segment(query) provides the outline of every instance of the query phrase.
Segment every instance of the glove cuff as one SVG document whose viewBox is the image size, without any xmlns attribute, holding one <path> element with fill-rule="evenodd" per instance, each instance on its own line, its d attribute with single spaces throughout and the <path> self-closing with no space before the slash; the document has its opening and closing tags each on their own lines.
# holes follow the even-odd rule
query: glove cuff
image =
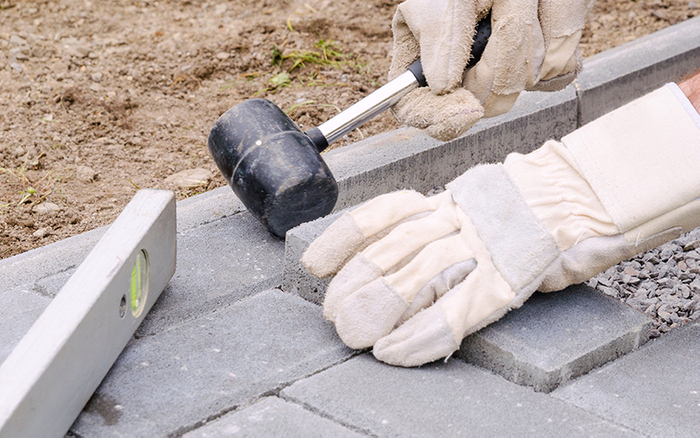
<svg viewBox="0 0 700 438">
<path fill-rule="evenodd" d="M 624 233 L 689 204 L 700 196 L 700 173 L 697 168 L 700 161 L 700 130 L 688 112 L 669 87 L 663 87 L 588 124 L 562 139 L 562 143 L 569 149 L 580 170 L 617 226 Z M 667 224 L 656 230 L 651 230 L 652 234 L 677 225 Z"/>
<path fill-rule="evenodd" d="M 526 288 L 534 290 L 538 285 L 530 286 L 560 253 L 557 245 L 553 238 L 528 206 L 502 164 L 478 166 L 470 170 L 447 185 L 455 202 L 473 222 L 490 253 L 495 266 L 509 285 L 517 292 Z"/>
</svg>

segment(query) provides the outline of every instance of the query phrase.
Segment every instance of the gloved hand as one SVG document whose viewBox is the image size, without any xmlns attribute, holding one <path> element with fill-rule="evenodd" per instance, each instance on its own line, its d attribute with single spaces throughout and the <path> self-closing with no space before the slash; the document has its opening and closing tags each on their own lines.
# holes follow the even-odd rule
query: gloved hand
<svg viewBox="0 0 700 438">
<path fill-rule="evenodd" d="M 306 250 L 301 262 L 312 274 L 323 277 L 338 273 L 325 291 L 324 316 L 334 322 L 341 339 L 352 348 L 374 347 L 373 354 L 380 360 L 394 365 L 415 366 L 444 357 L 458 349 L 463 338 L 522 304 L 535 290 L 554 291 L 587 279 L 621 261 L 673 239 L 700 224 L 700 171 L 700 130 L 668 86 L 586 125 L 558 142 L 551 141 L 529 155 L 510 154 L 503 164 L 476 166 L 449 184 L 446 191 L 430 198 L 409 190 L 380 196 L 339 218 Z"/>
<path fill-rule="evenodd" d="M 505 113 L 512 107 L 519 93 L 525 90 L 553 91 L 563 88 L 571 82 L 582 68 L 582 61 L 578 46 L 587 13 L 595 0 L 408 0 L 399 5 L 393 21 L 394 44 L 389 78 L 392 79 L 405 71 L 411 63 L 420 57 L 429 88 L 420 88 L 408 94 L 392 110 L 400 122 L 422 129 L 435 138 L 446 140 L 456 137 L 467 131 L 481 116 L 490 117 Z M 469 60 L 476 24 L 491 11 L 492 33 L 481 59 L 475 66 L 464 71 Z"/>
</svg>

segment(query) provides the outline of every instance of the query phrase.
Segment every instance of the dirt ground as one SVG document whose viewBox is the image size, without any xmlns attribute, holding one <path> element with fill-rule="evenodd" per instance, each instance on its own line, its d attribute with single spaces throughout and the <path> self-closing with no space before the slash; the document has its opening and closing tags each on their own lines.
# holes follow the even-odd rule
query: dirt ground
<svg viewBox="0 0 700 438">
<path fill-rule="evenodd" d="M 213 122 L 230 107 L 253 96 L 271 99 L 302 127 L 316 126 L 386 82 L 391 46 L 391 18 L 399 0 L 213 0 L 76 0 L 34 1 L 0 0 L 0 258 L 5 258 L 112 222 L 140 187 L 175 189 L 179 200 L 226 184 L 207 153 L 206 140 Z M 699 14 L 698 0 L 599 0 L 588 20 L 581 47 L 586 57 Z M 350 142 L 397 126 L 396 122 L 386 113 L 350 135 Z"/>
</svg>

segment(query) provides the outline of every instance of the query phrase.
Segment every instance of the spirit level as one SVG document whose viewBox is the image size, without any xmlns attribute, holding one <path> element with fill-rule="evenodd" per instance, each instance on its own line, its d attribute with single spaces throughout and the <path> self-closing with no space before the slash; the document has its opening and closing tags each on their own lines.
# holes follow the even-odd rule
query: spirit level
<svg viewBox="0 0 700 438">
<path fill-rule="evenodd" d="M 139 191 L 42 314 L 0 366 L 0 437 L 64 436 L 173 275 L 176 264 L 176 217 L 174 193 L 169 191 L 146 189 Z"/>
</svg>

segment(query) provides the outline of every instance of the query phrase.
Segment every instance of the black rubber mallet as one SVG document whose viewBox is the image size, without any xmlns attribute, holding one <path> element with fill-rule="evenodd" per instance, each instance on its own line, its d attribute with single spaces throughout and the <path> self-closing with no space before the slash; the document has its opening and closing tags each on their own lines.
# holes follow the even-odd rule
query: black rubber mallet
<svg viewBox="0 0 700 438">
<path fill-rule="evenodd" d="M 318 127 L 302 132 L 286 114 L 273 103 L 264 99 L 251 99 L 232 107 L 215 122 L 208 139 L 210 153 L 227 182 L 249 211 L 275 236 L 284 238 L 286 231 L 300 224 L 326 215 L 332 211 L 338 196 L 338 185 L 320 154 L 330 144 L 384 111 L 413 89 L 427 85 L 419 59 L 404 73 Z M 486 16 L 478 25 L 468 67 L 476 63 L 483 52 L 491 32 L 490 16 Z"/>
</svg>

